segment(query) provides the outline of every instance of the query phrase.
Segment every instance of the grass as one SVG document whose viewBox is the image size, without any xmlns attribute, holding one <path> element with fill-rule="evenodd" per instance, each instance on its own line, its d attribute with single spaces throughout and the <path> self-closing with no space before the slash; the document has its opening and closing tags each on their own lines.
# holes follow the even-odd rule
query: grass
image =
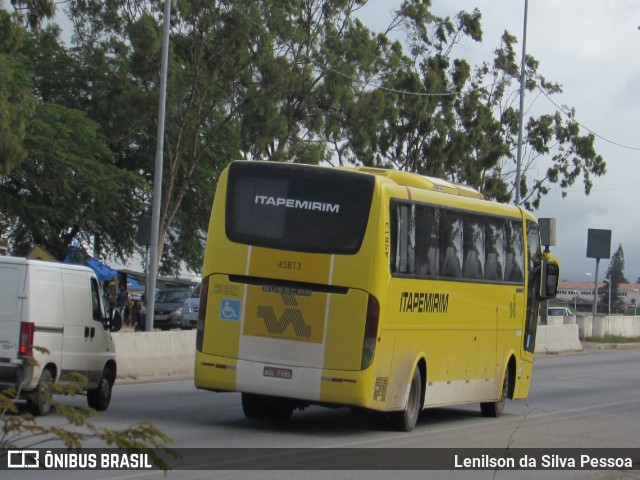
<svg viewBox="0 0 640 480">
<path fill-rule="evenodd" d="M 614 335 L 607 335 L 603 337 L 587 337 L 585 341 L 600 343 L 640 343 L 640 337 L 626 337 Z"/>
</svg>

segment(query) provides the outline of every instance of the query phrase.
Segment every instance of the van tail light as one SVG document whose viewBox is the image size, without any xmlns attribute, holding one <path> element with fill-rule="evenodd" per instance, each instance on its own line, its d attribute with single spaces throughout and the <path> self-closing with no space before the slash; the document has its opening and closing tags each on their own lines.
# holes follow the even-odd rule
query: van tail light
<svg viewBox="0 0 640 480">
<path fill-rule="evenodd" d="M 33 322 L 21 322 L 20 326 L 19 347 L 19 355 L 23 357 L 33 357 L 33 344 L 35 325 Z"/>
<path fill-rule="evenodd" d="M 207 307 L 207 301 L 209 286 L 209 281 L 210 277 L 206 277 L 202 279 L 200 290 L 200 298 L 198 316 L 196 336 L 196 347 L 197 351 L 202 351 L 204 331 Z"/>
<path fill-rule="evenodd" d="M 377 341 L 377 337 L 380 311 L 380 306 L 376 297 L 369 294 L 367 309 L 362 353 L 361 368 L 363 370 L 369 367 L 374 359 Z"/>
</svg>

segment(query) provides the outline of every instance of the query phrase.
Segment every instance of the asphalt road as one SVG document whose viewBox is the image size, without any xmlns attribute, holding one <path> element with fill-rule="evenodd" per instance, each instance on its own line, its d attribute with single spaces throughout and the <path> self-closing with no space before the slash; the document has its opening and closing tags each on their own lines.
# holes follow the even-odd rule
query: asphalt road
<svg viewBox="0 0 640 480">
<path fill-rule="evenodd" d="M 414 431 L 410 433 L 389 431 L 379 424 L 372 425 L 367 418 L 355 415 L 348 409 L 332 409 L 314 407 L 295 413 L 289 422 L 254 421 L 243 418 L 239 394 L 219 394 L 195 390 L 191 379 L 116 385 L 110 409 L 99 416 L 96 423 L 114 428 L 130 426 L 143 419 L 150 420 L 173 439 L 173 448 L 273 448 L 463 448 L 578 448 L 640 448 L 640 350 L 604 350 L 575 355 L 541 357 L 536 359 L 532 388 L 528 399 L 508 403 L 503 416 L 497 419 L 482 418 L 477 405 L 429 410 L 422 413 Z M 314 479 L 335 478 L 372 480 L 392 477 L 401 479 L 450 478 L 488 479 L 521 478 L 576 478 L 619 479 L 640 478 L 640 472 L 603 472 L 580 470 L 526 471 L 269 471 L 179 471 L 171 472 L 168 478 L 202 479 L 211 478 L 265 478 L 270 479 L 293 478 Z M 63 472 L 47 473 L 46 480 L 85 478 L 107 479 L 164 478 L 160 472 L 124 471 Z M 42 473 L 20 472 L 19 476 L 4 476 L 4 478 L 45 478 Z M 54 414 L 42 420 L 47 424 L 59 424 L 62 418 Z M 83 399 L 61 399 L 65 404 L 83 403 Z"/>
</svg>

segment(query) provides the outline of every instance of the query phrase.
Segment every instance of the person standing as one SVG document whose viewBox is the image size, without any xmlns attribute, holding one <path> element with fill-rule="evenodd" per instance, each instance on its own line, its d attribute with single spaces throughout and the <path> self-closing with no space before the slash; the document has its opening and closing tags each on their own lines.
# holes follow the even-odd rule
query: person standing
<svg viewBox="0 0 640 480">
<path fill-rule="evenodd" d="M 129 299 L 129 295 L 127 291 L 125 286 L 120 286 L 120 290 L 117 296 L 116 303 L 116 315 L 119 315 L 120 319 L 120 322 L 124 323 L 126 318 L 125 315 L 125 310 Z"/>
</svg>

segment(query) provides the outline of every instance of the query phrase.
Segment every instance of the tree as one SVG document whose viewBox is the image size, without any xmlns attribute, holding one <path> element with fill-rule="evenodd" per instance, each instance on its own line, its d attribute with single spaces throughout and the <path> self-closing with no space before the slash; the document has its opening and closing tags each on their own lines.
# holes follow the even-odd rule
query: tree
<svg viewBox="0 0 640 480">
<path fill-rule="evenodd" d="M 518 112 L 515 104 L 519 70 L 514 47 L 517 38 L 505 32 L 491 64 L 485 63 L 473 70 L 465 60 L 450 58 L 453 47 L 465 37 L 480 41 L 482 35 L 480 11 L 460 12 L 454 19 L 434 17 L 428 9 L 428 2 L 408 1 L 403 2 L 396 21 L 409 30 L 411 57 L 407 56 L 399 49 L 382 78 L 381 88 L 363 92 L 361 97 L 370 110 L 369 119 L 375 126 L 368 130 L 366 139 L 355 142 L 354 160 L 369 165 L 389 167 L 445 178 L 473 186 L 481 190 L 487 198 L 510 202 L 514 189 L 516 139 L 518 128 Z M 586 194 L 591 190 L 591 176 L 605 174 L 604 160 L 594 151 L 594 135 L 581 136 L 579 126 L 571 117 L 565 119 L 560 112 L 528 118 L 524 141 L 525 150 L 521 186 L 524 206 L 535 209 L 548 191 L 550 183 L 558 183 L 564 193 L 582 175 Z M 541 90 L 546 96 L 561 92 L 561 86 L 547 81 L 538 71 L 538 61 L 527 55 L 526 91 Z M 540 177 L 532 176 L 538 170 L 544 172 Z"/>
<path fill-rule="evenodd" d="M 172 12 L 159 253 L 162 273 L 176 272 L 182 261 L 195 271 L 200 267 L 211 202 L 220 171 L 233 159 L 383 166 L 443 177 L 481 189 L 487 198 L 510 202 L 513 193 L 517 124 L 516 94 L 519 80 L 515 37 L 505 31 L 492 62 L 473 67 L 463 58 L 453 58 L 454 47 L 463 40 L 479 41 L 482 36 L 480 11 L 461 12 L 453 18 L 440 18 L 431 13 L 429 0 L 405 0 L 385 33 L 371 32 L 354 15 L 366 0 L 223 0 L 215 2 L 179 0 Z M 147 188 L 133 188 L 124 223 L 130 243 L 113 232 L 114 224 L 97 235 L 94 244 L 124 255 L 133 249 L 133 226 L 139 214 L 150 213 L 156 139 L 156 124 L 163 4 L 149 0 L 131 1 L 69 0 L 66 7 L 75 29 L 72 49 L 52 49 L 42 42 L 36 47 L 51 55 L 30 54 L 36 99 L 82 112 L 95 123 L 112 155 L 101 157 L 107 167 L 143 178 Z M 553 182 L 565 191 L 581 177 L 587 194 L 591 187 L 591 177 L 604 174 L 605 164 L 593 147 L 593 135 L 582 136 L 570 110 L 569 116 L 556 112 L 527 119 L 522 182 L 523 205 L 535 209 Z M 526 89 L 552 95 L 562 91 L 559 85 L 547 81 L 538 71 L 538 62 L 528 55 Z M 50 0 L 15 0 L 41 19 Z M 390 31 L 405 31 L 406 43 L 390 41 Z M 61 72 L 65 81 L 57 81 L 49 71 Z"/>
<path fill-rule="evenodd" d="M 362 1 L 341 2 L 321 0 L 298 2 L 265 1 L 203 2 L 190 0 L 179 2 L 173 14 L 169 73 L 167 114 L 159 247 L 163 271 L 176 271 L 179 261 L 185 261 L 193 268 L 199 268 L 212 197 L 219 172 L 233 159 L 245 158 L 316 163 L 328 158 L 322 140 L 340 127 L 330 124 L 335 111 L 352 96 L 354 81 L 348 76 L 360 69 L 371 69 L 376 44 L 367 29 L 353 19 L 352 12 Z M 107 4 L 99 2 L 70 2 L 70 13 L 76 24 L 77 53 L 93 81 L 90 95 L 83 95 L 81 109 L 98 122 L 111 142 L 109 147 L 120 155 L 119 165 L 141 168 L 150 182 L 155 148 L 155 125 L 148 120 L 155 117 L 161 30 L 161 6 L 153 2 L 137 2 L 137 9 L 128 9 L 128 2 L 117 1 Z M 365 44 L 366 56 L 357 48 Z"/>
<path fill-rule="evenodd" d="M 624 274 L 625 263 L 622 245 L 620 244 L 618 248 L 611 258 L 606 274 L 606 281 L 605 279 L 606 288 L 602 288 L 602 296 L 601 305 L 609 305 L 609 290 L 611 293 L 611 301 L 612 311 L 619 312 L 623 306 L 624 302 L 619 293 L 619 285 L 622 284 L 628 283 L 628 281 Z M 609 285 L 612 287 L 609 289 Z"/>
<path fill-rule="evenodd" d="M 51 19 L 55 16 L 56 10 L 56 4 L 55 0 L 11 0 L 11 3 L 17 12 L 18 16 L 25 25 L 33 30 L 38 30 L 45 19 Z"/>
<path fill-rule="evenodd" d="M 0 9 L 0 175 L 7 173 L 26 158 L 27 152 L 23 145 L 27 124 L 34 107 L 34 100 L 27 72 L 24 66 L 25 60 L 18 51 L 26 32 L 6 10 Z"/>
<path fill-rule="evenodd" d="M 25 144 L 29 151 L 29 157 L 0 180 L 0 224 L 12 240 L 15 254 L 26 255 L 33 245 L 42 245 L 59 260 L 64 258 L 71 243 L 75 241 L 92 245 L 99 240 L 105 251 L 116 254 L 132 247 L 133 219 L 129 213 L 130 209 L 138 209 L 145 186 L 136 175 L 128 171 L 115 169 L 109 160 L 112 156 L 102 136 L 97 133 L 98 126 L 81 112 L 50 104 L 43 103 L 36 106 L 36 114 L 30 124 Z"/>
</svg>

